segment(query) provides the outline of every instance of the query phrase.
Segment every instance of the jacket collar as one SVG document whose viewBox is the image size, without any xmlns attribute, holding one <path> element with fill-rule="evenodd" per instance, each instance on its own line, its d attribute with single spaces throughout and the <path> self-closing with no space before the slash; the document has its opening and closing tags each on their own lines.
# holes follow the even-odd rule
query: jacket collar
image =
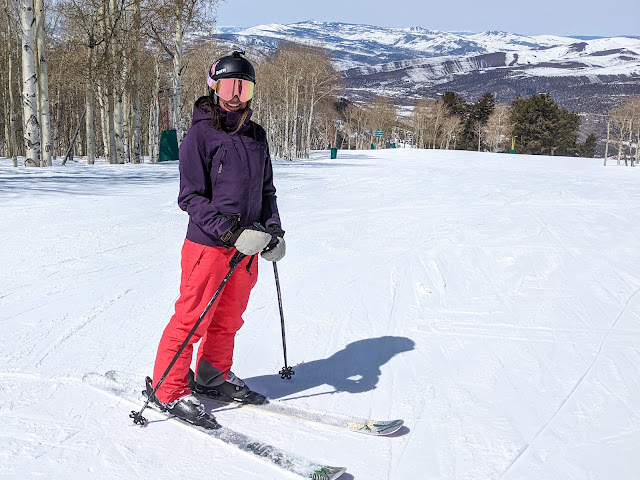
<svg viewBox="0 0 640 480">
<path fill-rule="evenodd" d="M 245 111 L 233 112 L 229 112 L 217 106 L 221 119 L 221 129 L 226 132 L 231 132 L 235 130 L 244 112 Z M 202 97 L 195 102 L 192 120 L 192 125 L 201 121 L 208 121 L 211 117 L 211 112 L 209 104 L 202 101 L 207 97 Z M 243 134 L 247 132 L 249 127 L 249 123 L 252 115 L 252 110 L 248 108 L 248 114 L 241 128 L 238 133 Z"/>
</svg>

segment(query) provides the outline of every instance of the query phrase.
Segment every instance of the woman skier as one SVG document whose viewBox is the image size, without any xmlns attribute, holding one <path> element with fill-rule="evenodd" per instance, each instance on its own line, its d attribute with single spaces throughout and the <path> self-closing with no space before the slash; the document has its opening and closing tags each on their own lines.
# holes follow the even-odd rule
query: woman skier
<svg viewBox="0 0 640 480">
<path fill-rule="evenodd" d="M 250 119 L 252 113 L 250 106 L 256 80 L 254 66 L 243 56 L 245 52 L 234 52 L 214 62 L 208 74 L 209 95 L 195 101 L 192 125 L 179 148 L 180 190 L 178 200 L 179 206 L 188 213 L 189 221 L 185 240 L 182 250 L 180 296 L 175 305 L 175 311 L 160 340 L 153 373 L 153 383 L 147 381 L 147 393 L 157 384 L 230 269 L 230 262 L 242 254 L 242 259 L 206 316 L 161 384 L 152 400 L 164 410 L 194 424 L 210 428 L 218 426 L 213 416 L 206 413 L 202 405 L 189 388 L 190 372 L 194 343 L 200 340 L 192 389 L 198 394 L 246 403 L 264 403 L 264 396 L 249 389 L 244 382 L 231 372 L 235 335 L 243 323 L 242 316 L 258 274 L 257 253 L 270 262 L 278 261 L 285 255 L 285 242 L 277 207 L 272 168 L 265 130 Z"/>
</svg>

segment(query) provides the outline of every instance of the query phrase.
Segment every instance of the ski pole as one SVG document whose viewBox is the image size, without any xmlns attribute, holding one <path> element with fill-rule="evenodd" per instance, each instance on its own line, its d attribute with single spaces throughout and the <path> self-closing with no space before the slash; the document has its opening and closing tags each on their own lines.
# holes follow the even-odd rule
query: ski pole
<svg viewBox="0 0 640 480">
<path fill-rule="evenodd" d="M 129 417 L 133 419 L 134 424 L 144 425 L 147 421 L 141 414 L 147 407 L 152 398 L 154 398 L 155 394 L 164 381 L 167 376 L 188 344 L 189 341 L 196 332 L 207 313 L 225 286 L 238 265 L 245 256 L 237 250 L 230 261 L 230 268 L 220 285 L 187 336 L 160 379 L 153 390 L 148 396 L 140 411 L 132 411 Z"/>
<path fill-rule="evenodd" d="M 284 360 L 285 365 L 279 372 L 281 379 L 290 379 L 295 373 L 292 367 L 288 366 L 287 363 L 286 342 L 285 329 L 284 317 L 282 303 L 281 292 L 279 278 L 276 262 L 272 262 L 273 264 L 274 274 L 278 300 L 279 309 L 281 321 L 281 327 L 283 348 Z M 266 232 L 266 228 L 258 222 L 254 222 L 254 227 L 258 229 Z"/>
<path fill-rule="evenodd" d="M 282 340 L 283 346 L 284 362 L 284 366 L 279 372 L 281 379 L 290 379 L 295 373 L 291 366 L 287 365 L 286 339 L 285 332 L 285 327 L 283 310 L 281 292 L 278 272 L 276 262 L 273 262 L 274 275 L 275 279 L 280 314 L 281 322 Z"/>
</svg>

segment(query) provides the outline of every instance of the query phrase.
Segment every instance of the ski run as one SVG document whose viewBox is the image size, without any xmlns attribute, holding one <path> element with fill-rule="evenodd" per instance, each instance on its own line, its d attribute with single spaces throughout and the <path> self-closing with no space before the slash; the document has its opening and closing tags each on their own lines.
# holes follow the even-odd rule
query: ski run
<svg viewBox="0 0 640 480">
<path fill-rule="evenodd" d="M 546 480 L 634 480 L 640 468 L 640 315 L 640 227 L 638 169 L 590 159 L 429 150 L 392 149 L 338 152 L 338 159 L 329 160 L 329 152 L 313 152 L 311 160 L 274 162 L 274 175 L 288 252 L 278 266 L 286 325 L 288 360 L 296 374 L 289 380 L 279 378 L 283 362 L 279 313 L 272 265 L 260 260 L 260 274 L 236 342 L 233 372 L 271 400 L 267 407 L 230 406 L 202 399 L 224 428 L 214 433 L 196 429 L 153 409 L 145 410 L 148 426 L 134 425 L 129 415 L 143 406 L 144 377 L 152 371 L 159 338 L 174 309 L 180 277 L 180 253 L 187 217 L 177 206 L 178 163 L 119 165 L 71 163 L 40 169 L 14 168 L 10 159 L 0 158 L 0 206 L 3 245 L 0 264 L 0 479 L 194 479 L 292 480 L 306 478 L 326 467 L 347 467 L 339 479 Z M 378 436 L 350 431 L 344 417 L 355 423 L 402 419 L 405 425 L 392 435 Z"/>
</svg>

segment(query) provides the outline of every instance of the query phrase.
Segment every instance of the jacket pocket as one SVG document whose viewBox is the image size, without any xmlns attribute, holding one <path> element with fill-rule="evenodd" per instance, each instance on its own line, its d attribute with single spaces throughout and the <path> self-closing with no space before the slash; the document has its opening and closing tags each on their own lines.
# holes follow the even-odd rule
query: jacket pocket
<svg viewBox="0 0 640 480">
<path fill-rule="evenodd" d="M 217 190 L 220 179 L 222 176 L 224 168 L 225 161 L 227 153 L 226 149 L 222 150 L 222 154 L 217 171 L 215 174 L 215 179 L 212 192 L 212 202 L 215 198 L 216 190 Z"/>
<path fill-rule="evenodd" d="M 182 276 L 183 274 L 182 282 L 184 285 L 188 285 L 198 267 L 199 266 L 204 255 L 207 247 L 203 245 L 200 245 L 199 252 L 197 250 L 193 252 L 197 255 L 191 256 L 190 254 L 186 255 L 183 261 L 183 269 Z"/>
</svg>

